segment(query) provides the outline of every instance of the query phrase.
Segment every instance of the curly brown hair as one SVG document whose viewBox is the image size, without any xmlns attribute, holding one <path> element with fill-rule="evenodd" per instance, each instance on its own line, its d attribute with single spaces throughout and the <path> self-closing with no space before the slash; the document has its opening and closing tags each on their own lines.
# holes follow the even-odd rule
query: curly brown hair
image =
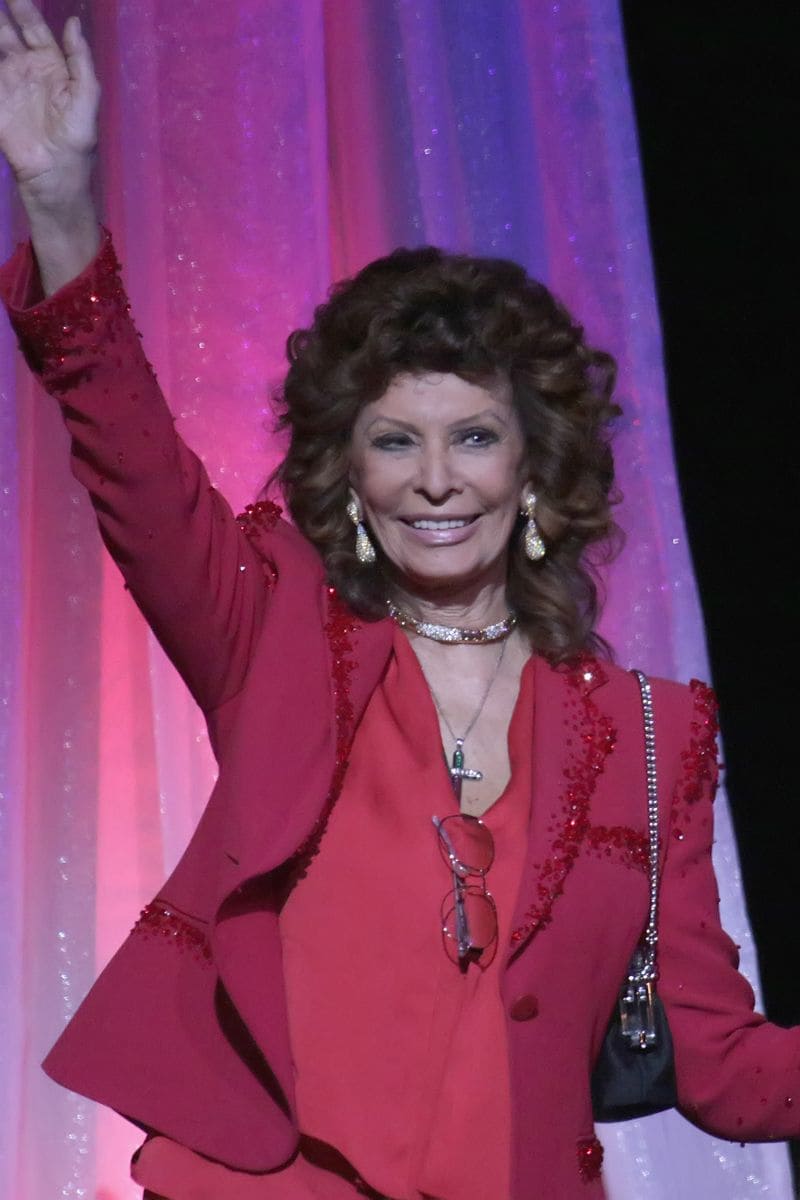
<svg viewBox="0 0 800 1200">
<path fill-rule="evenodd" d="M 275 474 L 295 523 L 322 555 L 331 582 L 354 611 L 369 620 L 385 616 L 389 584 L 379 554 L 375 566 L 361 565 L 356 558 L 353 527 L 347 515 L 350 435 L 360 408 L 383 395 L 392 379 L 401 374 L 452 373 L 483 387 L 507 379 L 526 439 L 529 475 L 538 498 L 537 519 L 547 547 L 546 558 L 534 563 L 526 558 L 521 537 L 513 537 L 506 595 L 535 649 L 556 664 L 582 651 L 607 653 L 607 646 L 594 630 L 599 607 L 595 565 L 608 559 L 620 536 L 612 516 L 614 470 L 608 439 L 610 423 L 621 411 L 611 398 L 617 369 L 611 355 L 587 346 L 582 329 L 548 290 L 512 261 L 447 253 L 433 247 L 396 250 L 334 286 L 327 301 L 317 308 L 310 328 L 293 331 L 286 345 L 290 365 L 282 391 L 280 427 L 290 432 L 288 453 Z"/>
</svg>

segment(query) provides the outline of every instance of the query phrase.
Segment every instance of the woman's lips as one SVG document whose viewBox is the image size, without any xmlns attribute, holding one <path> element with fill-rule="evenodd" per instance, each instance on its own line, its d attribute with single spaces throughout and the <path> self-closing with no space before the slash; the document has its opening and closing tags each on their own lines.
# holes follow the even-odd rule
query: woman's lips
<svg viewBox="0 0 800 1200">
<path fill-rule="evenodd" d="M 471 536 L 478 519 L 478 514 L 463 518 L 444 518 L 440 519 L 428 518 L 403 518 L 403 523 L 414 538 L 424 544 L 435 546 L 459 544 Z"/>
</svg>

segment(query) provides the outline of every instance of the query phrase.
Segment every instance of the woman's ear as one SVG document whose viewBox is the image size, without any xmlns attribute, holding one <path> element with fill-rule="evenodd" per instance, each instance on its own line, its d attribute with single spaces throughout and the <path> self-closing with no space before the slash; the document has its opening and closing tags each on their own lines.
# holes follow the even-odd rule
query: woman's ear
<svg viewBox="0 0 800 1200">
<path fill-rule="evenodd" d="M 352 485 L 348 488 L 348 500 L 347 509 L 348 515 L 355 525 L 363 520 L 363 508 L 358 494 Z"/>
</svg>

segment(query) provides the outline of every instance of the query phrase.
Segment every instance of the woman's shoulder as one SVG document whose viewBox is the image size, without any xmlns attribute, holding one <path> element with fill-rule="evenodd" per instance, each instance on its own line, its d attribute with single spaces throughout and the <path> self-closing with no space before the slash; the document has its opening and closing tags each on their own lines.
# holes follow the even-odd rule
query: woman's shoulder
<svg viewBox="0 0 800 1200">
<path fill-rule="evenodd" d="M 673 762 L 679 774 L 688 772 L 694 787 L 697 778 L 715 773 L 717 750 L 716 738 L 719 729 L 717 703 L 713 689 L 703 681 L 693 677 L 688 683 L 643 673 L 650 686 L 656 742 L 661 763 Z M 622 744 L 627 733 L 634 731 L 639 742 L 644 723 L 641 693 L 636 671 L 605 660 L 585 658 L 581 668 L 582 676 L 592 681 L 585 685 L 592 689 L 591 699 L 612 723 L 617 741 Z"/>
<path fill-rule="evenodd" d="M 636 668 L 627 668 L 608 660 L 585 654 L 562 668 L 590 689 L 601 688 L 606 692 L 601 701 L 609 705 L 616 700 L 622 703 L 640 705 L 640 688 L 637 676 L 641 675 L 649 684 L 657 720 L 672 719 L 679 723 L 701 720 L 717 727 L 717 700 L 713 688 L 702 679 L 692 678 L 686 682 L 649 674 Z"/>
<path fill-rule="evenodd" d="M 681 716 L 687 716 L 690 721 L 701 717 L 706 721 L 713 722 L 716 728 L 718 706 L 715 692 L 707 682 L 695 677 L 684 683 L 672 679 L 655 676 L 648 677 L 652 691 L 654 704 L 663 710 Z"/>
</svg>

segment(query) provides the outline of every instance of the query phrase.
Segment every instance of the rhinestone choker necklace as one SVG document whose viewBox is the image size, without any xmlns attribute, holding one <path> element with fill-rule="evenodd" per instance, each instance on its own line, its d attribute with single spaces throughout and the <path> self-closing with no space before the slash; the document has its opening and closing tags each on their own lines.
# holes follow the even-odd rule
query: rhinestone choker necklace
<svg viewBox="0 0 800 1200">
<path fill-rule="evenodd" d="M 420 636 L 440 642 L 454 644 L 486 644 L 506 639 L 518 624 L 516 614 L 510 612 L 502 621 L 480 628 L 453 627 L 420 621 L 397 607 L 393 602 L 387 601 L 388 613 L 401 627 L 409 629 Z"/>
</svg>

